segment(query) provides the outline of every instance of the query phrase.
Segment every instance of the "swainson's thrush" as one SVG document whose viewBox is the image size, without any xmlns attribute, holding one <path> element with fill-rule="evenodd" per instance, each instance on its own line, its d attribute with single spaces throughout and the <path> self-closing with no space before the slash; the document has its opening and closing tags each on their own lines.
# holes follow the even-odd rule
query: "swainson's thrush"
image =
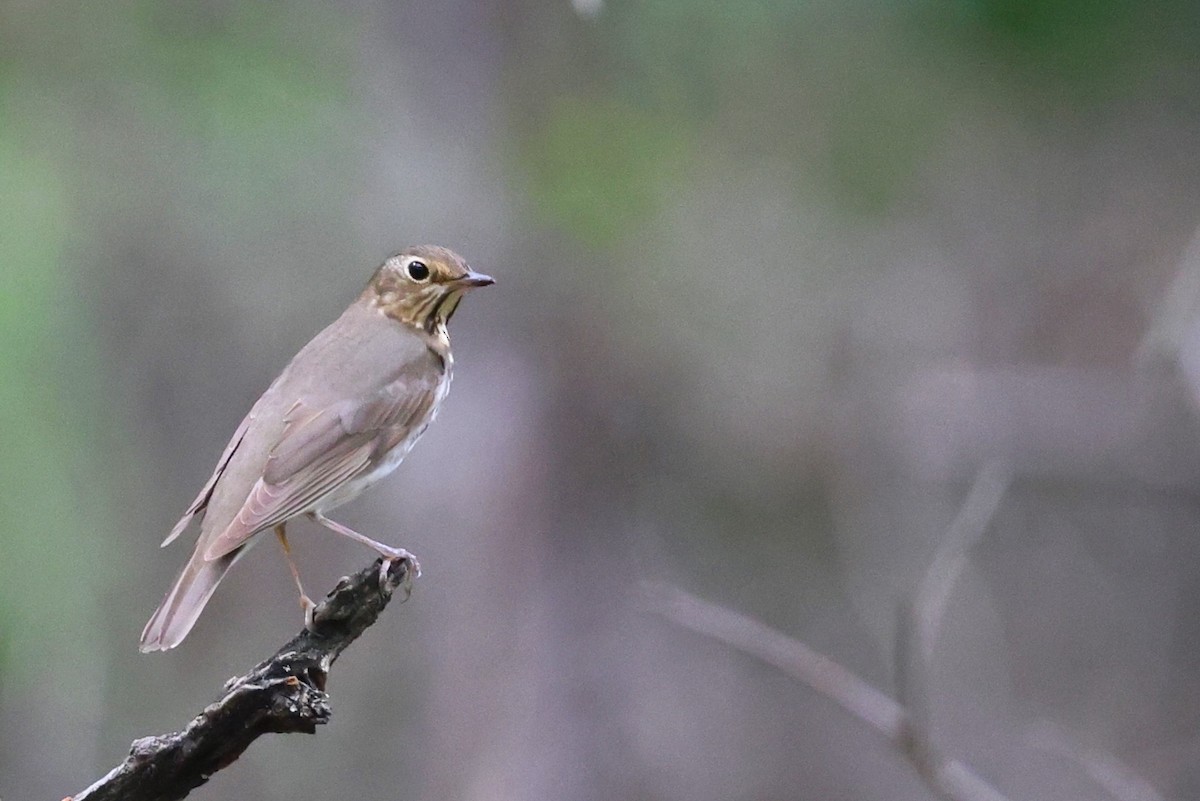
<svg viewBox="0 0 1200 801">
<path fill-rule="evenodd" d="M 450 385 L 452 358 L 446 325 L 466 291 L 494 283 L 492 278 L 472 271 L 460 256 L 440 246 L 416 246 L 390 257 L 380 266 L 358 299 L 336 320 L 302 348 L 251 409 L 234 434 L 210 479 L 162 544 L 169 544 L 197 517 L 201 530 L 194 552 L 141 635 L 141 651 L 165 650 L 178 645 L 190 630 L 221 579 L 261 532 L 274 528 L 287 554 L 285 523 L 302 515 L 371 547 L 388 559 L 409 557 L 406 551 L 386 546 L 326 518 L 324 513 L 346 502 L 395 469 L 437 413 Z"/>
</svg>

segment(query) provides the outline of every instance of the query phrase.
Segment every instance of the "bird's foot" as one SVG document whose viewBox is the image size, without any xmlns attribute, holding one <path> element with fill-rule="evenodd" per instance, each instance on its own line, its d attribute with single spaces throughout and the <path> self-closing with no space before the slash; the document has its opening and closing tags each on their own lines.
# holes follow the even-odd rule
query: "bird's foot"
<svg viewBox="0 0 1200 801">
<path fill-rule="evenodd" d="M 305 629 L 309 631 L 315 631 L 314 614 L 317 604 L 310 598 L 306 595 L 302 594 L 299 599 L 304 611 L 304 621 Z"/>
<path fill-rule="evenodd" d="M 390 577 L 390 567 L 393 562 L 400 561 L 405 562 L 403 578 L 400 584 L 404 592 L 404 600 L 411 596 L 413 578 L 421 576 L 421 569 L 418 561 L 407 549 L 384 546 L 379 549 L 382 560 L 380 565 L 379 584 L 381 592 L 390 592 L 395 586 Z"/>
</svg>

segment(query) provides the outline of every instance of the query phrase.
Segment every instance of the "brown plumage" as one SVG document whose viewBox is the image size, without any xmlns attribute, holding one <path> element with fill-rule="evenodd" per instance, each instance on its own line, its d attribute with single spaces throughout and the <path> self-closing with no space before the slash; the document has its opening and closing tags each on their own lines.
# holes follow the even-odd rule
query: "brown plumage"
<svg viewBox="0 0 1200 801">
<path fill-rule="evenodd" d="M 418 245 L 385 260 L 361 295 L 341 316 L 303 347 L 255 404 L 235 432 L 207 483 L 164 542 L 168 545 L 199 517 L 201 530 L 193 554 L 141 634 L 141 651 L 172 649 L 185 637 L 223 576 L 246 551 L 256 535 L 304 514 L 393 558 L 405 553 L 374 542 L 324 518 L 324 513 L 348 501 L 395 468 L 435 416 L 449 388 L 452 360 L 446 325 L 464 292 L 493 283 L 490 277 L 473 272 L 461 258 L 445 248 Z"/>
</svg>

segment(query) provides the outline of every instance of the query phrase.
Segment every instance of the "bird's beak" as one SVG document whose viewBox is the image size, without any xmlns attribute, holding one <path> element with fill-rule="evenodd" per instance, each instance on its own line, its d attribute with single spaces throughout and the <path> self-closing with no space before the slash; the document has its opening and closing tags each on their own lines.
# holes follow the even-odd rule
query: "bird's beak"
<svg viewBox="0 0 1200 801">
<path fill-rule="evenodd" d="M 465 275 L 455 280 L 454 283 L 459 286 L 465 288 L 476 288 L 491 285 L 495 283 L 494 279 L 488 275 L 472 271 L 468 271 Z"/>
</svg>

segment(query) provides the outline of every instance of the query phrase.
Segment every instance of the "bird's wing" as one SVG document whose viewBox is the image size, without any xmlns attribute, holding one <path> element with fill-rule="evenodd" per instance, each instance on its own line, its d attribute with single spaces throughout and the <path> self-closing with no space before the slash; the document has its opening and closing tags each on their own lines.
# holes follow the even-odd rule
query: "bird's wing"
<svg viewBox="0 0 1200 801">
<path fill-rule="evenodd" d="M 315 410 L 298 401 L 287 416 L 284 431 L 270 453 L 263 472 L 233 520 L 204 550 L 205 559 L 213 560 L 233 551 L 255 534 L 314 508 L 321 500 L 374 465 L 388 451 L 408 437 L 411 432 L 427 423 L 436 398 L 438 376 L 412 377 L 394 382 L 366 399 L 348 399 Z"/>
<path fill-rule="evenodd" d="M 253 409 L 246 416 L 239 425 L 219 460 L 213 473 L 193 502 L 160 545 L 164 548 L 181 535 L 195 516 L 203 511 L 207 504 L 218 481 L 229 462 L 233 454 L 241 443 L 254 417 Z"/>
</svg>

